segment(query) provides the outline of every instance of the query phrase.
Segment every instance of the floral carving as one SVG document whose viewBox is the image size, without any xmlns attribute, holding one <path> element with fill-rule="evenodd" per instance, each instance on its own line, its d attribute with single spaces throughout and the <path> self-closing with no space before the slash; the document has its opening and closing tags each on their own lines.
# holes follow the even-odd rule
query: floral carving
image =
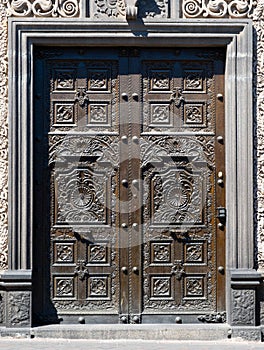
<svg viewBox="0 0 264 350">
<path fill-rule="evenodd" d="M 78 16 L 79 12 L 79 0 L 3 0 L 7 7 L 7 15 L 9 16 L 28 17 L 26 16 L 41 17 L 74 17 Z"/>
<path fill-rule="evenodd" d="M 204 17 L 223 18 L 221 17 L 241 18 L 248 17 L 251 13 L 253 6 L 253 0 L 182 0 L 182 6 L 183 16 L 187 18 Z"/>
<path fill-rule="evenodd" d="M 73 296 L 73 291 L 74 293 L 73 286 L 73 279 L 71 278 L 60 278 L 56 280 L 56 296 L 59 297 L 69 297 Z"/>
<path fill-rule="evenodd" d="M 124 0 L 95 0 L 95 3 L 97 7 L 97 12 L 95 13 L 95 17 L 101 17 L 103 16 L 111 18 L 124 17 L 126 11 L 125 4 Z"/>
</svg>

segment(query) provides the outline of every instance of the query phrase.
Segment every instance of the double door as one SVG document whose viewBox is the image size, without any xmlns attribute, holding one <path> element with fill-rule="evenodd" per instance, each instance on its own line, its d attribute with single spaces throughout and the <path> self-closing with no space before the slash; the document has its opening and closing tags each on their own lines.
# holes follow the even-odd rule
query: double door
<svg viewBox="0 0 264 350">
<path fill-rule="evenodd" d="M 223 64 L 222 51 L 213 49 L 91 48 L 42 48 L 35 53 L 35 84 L 34 131 L 35 135 L 34 156 L 35 230 L 34 285 L 37 291 L 34 309 L 36 321 L 49 323 L 54 321 L 109 323 L 197 322 L 209 320 L 225 320 L 224 284 L 225 201 Z"/>
</svg>

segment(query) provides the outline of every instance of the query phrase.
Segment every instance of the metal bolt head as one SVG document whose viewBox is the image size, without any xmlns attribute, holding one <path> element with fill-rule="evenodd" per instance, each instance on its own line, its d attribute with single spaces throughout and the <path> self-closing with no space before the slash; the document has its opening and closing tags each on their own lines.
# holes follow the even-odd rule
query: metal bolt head
<svg viewBox="0 0 264 350">
<path fill-rule="evenodd" d="M 85 318 L 81 316 L 81 317 L 78 318 L 78 323 L 83 324 L 85 323 Z"/>
<path fill-rule="evenodd" d="M 182 321 L 181 317 L 177 316 L 175 319 L 175 323 L 179 324 L 183 322 Z"/>
</svg>

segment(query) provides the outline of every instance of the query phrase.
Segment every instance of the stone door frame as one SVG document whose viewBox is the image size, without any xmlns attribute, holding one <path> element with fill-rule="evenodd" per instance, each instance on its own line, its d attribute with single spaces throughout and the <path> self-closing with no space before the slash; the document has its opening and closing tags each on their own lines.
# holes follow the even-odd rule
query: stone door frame
<svg viewBox="0 0 264 350">
<path fill-rule="evenodd" d="M 93 46 L 121 46 L 178 47 L 185 46 L 226 47 L 225 89 L 226 161 L 226 206 L 227 210 L 226 237 L 226 283 L 227 323 L 235 327 L 242 326 L 244 330 L 258 325 L 256 310 L 256 288 L 260 281 L 261 275 L 254 270 L 253 188 L 253 108 L 252 95 L 253 85 L 252 76 L 253 60 L 252 27 L 251 20 L 201 19 L 191 21 L 183 19 L 160 22 L 102 22 L 80 19 L 48 19 L 17 18 L 9 20 L 9 49 L 8 53 L 9 65 L 9 206 L 9 270 L 0 275 L 0 280 L 4 294 L 6 309 L 4 325 L 9 326 L 31 326 L 31 270 L 33 265 L 32 258 L 32 229 L 33 195 L 32 191 L 33 171 L 33 129 L 32 125 L 33 115 L 33 49 L 34 45 L 48 45 L 56 47 L 60 45 Z M 26 297 L 27 320 L 19 321 L 13 324 L 8 315 L 12 312 L 10 300 L 19 296 L 21 300 Z M 240 303 L 245 307 L 244 312 L 238 307 Z M 218 315 L 211 315 L 216 323 Z M 249 299 L 247 307 L 242 303 Z"/>
</svg>

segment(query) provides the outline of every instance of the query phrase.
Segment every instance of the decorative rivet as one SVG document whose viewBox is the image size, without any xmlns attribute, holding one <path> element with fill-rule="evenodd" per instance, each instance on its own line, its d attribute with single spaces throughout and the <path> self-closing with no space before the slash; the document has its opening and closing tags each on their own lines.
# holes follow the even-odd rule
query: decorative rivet
<svg viewBox="0 0 264 350">
<path fill-rule="evenodd" d="M 120 319 L 122 323 L 127 323 L 127 317 L 126 316 L 122 316 Z"/>
<path fill-rule="evenodd" d="M 127 224 L 126 223 L 122 223 L 121 227 L 122 225 L 122 228 L 127 228 Z"/>
<path fill-rule="evenodd" d="M 123 142 L 127 142 L 128 139 L 126 135 L 125 135 L 121 137 L 121 139 Z"/>
<path fill-rule="evenodd" d="M 224 225 L 222 223 L 218 223 L 218 227 L 221 231 L 222 230 L 224 229 Z"/>
<path fill-rule="evenodd" d="M 138 274 L 139 272 L 139 271 L 138 267 L 134 266 L 132 269 L 133 273 Z"/>
<path fill-rule="evenodd" d="M 137 93 L 133 93 L 132 96 L 132 97 L 135 101 L 139 101 L 138 100 L 139 97 Z"/>
<path fill-rule="evenodd" d="M 219 179 L 223 179 L 223 172 L 221 171 L 218 172 L 218 177 Z"/>
<path fill-rule="evenodd" d="M 139 140 L 137 136 L 134 136 L 133 135 L 132 140 L 134 143 L 138 143 Z"/>
<path fill-rule="evenodd" d="M 221 186 L 224 184 L 224 183 L 223 179 L 218 179 L 217 182 L 218 185 Z"/>
<path fill-rule="evenodd" d="M 122 185 L 126 187 L 128 184 L 128 180 L 126 179 L 124 179 L 121 181 Z"/>
<path fill-rule="evenodd" d="M 139 321 L 139 316 L 135 315 L 136 316 L 133 316 L 132 320 L 134 321 L 132 322 L 138 323 Z"/>
<path fill-rule="evenodd" d="M 133 185 L 136 186 L 138 185 L 138 180 L 134 179 L 132 182 Z"/>
<path fill-rule="evenodd" d="M 121 269 L 121 271 L 125 274 L 127 274 L 128 271 L 126 266 L 123 266 Z"/>
<path fill-rule="evenodd" d="M 177 316 L 175 319 L 175 323 L 179 324 L 183 322 L 182 321 L 181 317 Z"/>
<path fill-rule="evenodd" d="M 218 272 L 222 274 L 224 274 L 225 269 L 224 268 L 223 266 L 219 266 L 218 268 Z"/>
<path fill-rule="evenodd" d="M 223 94 L 219 93 L 217 95 L 218 100 L 223 100 Z"/>
<path fill-rule="evenodd" d="M 78 319 L 78 323 L 83 324 L 85 324 L 85 318 L 83 317 L 79 317 Z"/>
<path fill-rule="evenodd" d="M 137 223 L 133 223 L 132 226 L 135 230 L 138 226 L 138 224 Z"/>
<path fill-rule="evenodd" d="M 222 144 L 224 140 L 223 136 L 219 135 L 217 138 L 217 141 Z"/>
<path fill-rule="evenodd" d="M 127 93 L 122 93 L 121 95 L 123 100 L 128 101 L 128 97 Z"/>
</svg>

